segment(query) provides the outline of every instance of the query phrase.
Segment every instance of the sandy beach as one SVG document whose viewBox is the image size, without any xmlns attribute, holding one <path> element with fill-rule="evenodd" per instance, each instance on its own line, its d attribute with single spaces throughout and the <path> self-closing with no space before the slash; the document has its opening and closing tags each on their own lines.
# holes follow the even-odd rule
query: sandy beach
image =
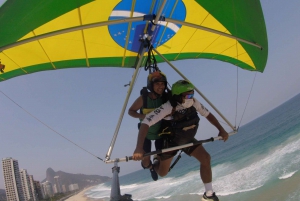
<svg viewBox="0 0 300 201">
<path fill-rule="evenodd" d="M 92 186 L 87 188 L 86 188 L 76 194 L 65 200 L 66 201 L 85 201 L 92 200 L 90 199 L 85 196 L 85 192 L 93 188 L 94 187 L 96 186 Z"/>
</svg>

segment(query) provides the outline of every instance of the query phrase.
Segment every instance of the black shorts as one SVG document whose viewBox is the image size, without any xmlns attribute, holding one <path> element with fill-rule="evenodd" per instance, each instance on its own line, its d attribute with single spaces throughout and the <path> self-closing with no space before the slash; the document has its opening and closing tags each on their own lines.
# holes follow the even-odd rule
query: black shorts
<svg viewBox="0 0 300 201">
<path fill-rule="evenodd" d="M 163 162 L 164 159 L 165 160 L 166 160 L 175 156 L 179 150 L 175 150 L 175 151 L 166 152 L 161 154 L 158 154 Z M 190 147 L 184 148 L 181 150 L 187 154 L 187 155 L 191 156 L 192 152 L 199 146 L 202 146 L 200 145 L 195 145 Z M 165 148 L 169 148 L 177 146 L 179 146 L 178 144 L 173 141 L 168 141 L 168 143 L 165 143 L 164 149 Z M 197 141 L 194 137 L 190 142 L 186 143 L 186 144 L 190 143 L 197 142 Z M 183 145 L 182 143 L 181 145 Z"/>
<path fill-rule="evenodd" d="M 152 140 L 150 140 L 146 138 L 145 139 L 144 143 L 143 148 L 145 152 L 146 153 L 152 152 L 151 151 Z M 162 138 L 155 140 L 155 146 L 156 150 L 161 150 L 163 147 L 164 142 L 163 138 Z"/>
</svg>

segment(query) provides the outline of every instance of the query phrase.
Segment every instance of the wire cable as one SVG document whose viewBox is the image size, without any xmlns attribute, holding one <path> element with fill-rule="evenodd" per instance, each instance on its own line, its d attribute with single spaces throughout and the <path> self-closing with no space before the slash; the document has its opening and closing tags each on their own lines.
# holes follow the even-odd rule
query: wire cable
<svg viewBox="0 0 300 201">
<path fill-rule="evenodd" d="M 237 65 L 236 69 L 237 67 L 237 76 L 236 80 L 237 78 L 236 82 L 236 86 L 237 84 L 236 89 L 236 108 L 235 111 L 236 109 L 235 116 L 235 125 L 236 127 L 237 118 L 238 108 L 238 104 L 239 90 L 238 91 L 239 87 L 239 68 Z"/>
<path fill-rule="evenodd" d="M 253 89 L 254 83 L 256 78 L 257 72 L 256 72 L 253 80 L 249 95 L 244 109 L 240 122 L 238 126 L 239 128 L 240 126 L 245 113 L 249 100 Z"/>
<path fill-rule="evenodd" d="M 20 108 L 29 115 L 36 120 L 58 135 L 66 140 L 79 148 L 89 154 L 97 158 L 98 159 L 103 161 L 104 160 L 94 154 L 85 149 L 72 141 L 52 128 L 48 125 L 36 117 L 28 111 L 21 106 L 7 95 L 2 91 L 0 90 L 1 93 L 12 102 Z"/>
</svg>

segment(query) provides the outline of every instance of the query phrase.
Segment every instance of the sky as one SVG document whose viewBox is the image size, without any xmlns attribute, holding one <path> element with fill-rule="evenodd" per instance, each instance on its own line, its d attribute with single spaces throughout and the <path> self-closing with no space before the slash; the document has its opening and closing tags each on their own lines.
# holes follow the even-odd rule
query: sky
<svg viewBox="0 0 300 201">
<path fill-rule="evenodd" d="M 35 180 L 41 181 L 46 178 L 46 170 L 50 167 L 55 171 L 62 171 L 75 174 L 80 173 L 90 175 L 112 176 L 111 168 L 114 164 L 106 164 L 94 156 L 104 159 L 114 134 L 128 88 L 123 86 L 131 80 L 133 69 L 109 68 L 81 69 L 68 69 L 52 71 L 46 71 L 18 77 L 0 83 L 1 124 L 0 131 L 0 158 L 11 157 L 18 160 L 20 169 L 27 169 L 28 173 L 34 176 Z M 270 111 L 299 93 L 300 93 L 300 69 L 299 65 L 300 39 L 300 14 L 299 10 L 300 4 L 299 0 L 283 1 L 261 0 L 267 28 L 269 47 L 269 54 L 267 63 L 264 73 L 255 73 L 239 69 L 234 66 L 225 62 L 201 59 L 172 62 L 183 74 L 197 86 L 200 90 L 222 113 L 234 125 L 243 125 Z M 136 144 L 138 120 L 131 117 L 127 114 L 127 110 L 138 96 L 141 88 L 146 85 L 147 72 L 141 69 L 129 100 L 112 154 L 110 159 L 121 158 L 132 155 Z M 218 134 L 217 130 L 202 117 L 196 139 L 203 139 L 214 137 Z M 131 161 L 120 163 L 120 176 L 141 169 L 140 162 Z M 158 66 L 167 76 L 170 84 L 182 78 L 170 67 L 164 63 Z M 199 95 L 196 96 L 217 118 L 221 120 L 211 108 Z M 0 189 L 4 189 L 4 183 L 3 176 L 0 176 Z M 248 99 L 253 81 L 254 83 L 250 98 Z M 222 124 L 229 133 L 230 128 Z M 246 112 L 242 115 L 246 105 Z M 0 6 L 4 1 L 0 0 Z M 238 96 L 238 104 L 235 103 Z M 71 141 L 79 146 L 74 145 Z"/>
</svg>

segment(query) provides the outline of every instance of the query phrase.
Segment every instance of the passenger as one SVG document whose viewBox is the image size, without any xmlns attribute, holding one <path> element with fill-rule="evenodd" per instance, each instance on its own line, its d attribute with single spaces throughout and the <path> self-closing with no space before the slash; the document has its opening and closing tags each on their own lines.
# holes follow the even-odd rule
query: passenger
<svg viewBox="0 0 300 201">
<path fill-rule="evenodd" d="M 141 122 L 144 119 L 146 114 L 152 111 L 156 108 L 160 106 L 168 100 L 166 91 L 167 85 L 167 77 L 162 73 L 157 71 L 150 74 L 147 79 L 147 88 L 145 87 L 142 89 L 141 94 L 135 101 L 129 109 L 128 112 L 129 115 L 135 118 L 139 118 Z M 161 122 L 159 121 L 148 130 L 143 142 L 142 147 L 143 153 L 151 152 L 152 139 L 155 141 L 155 146 L 156 150 L 161 150 L 163 145 L 163 140 L 161 136 L 157 136 L 161 129 Z M 155 182 L 158 178 L 157 173 L 154 171 L 151 160 L 150 156 L 142 158 L 141 164 L 144 169 L 150 169 L 151 175 Z M 140 110 L 140 113 L 137 111 Z"/>
<path fill-rule="evenodd" d="M 140 127 L 137 142 L 136 148 L 133 155 L 133 160 L 142 160 L 144 152 L 143 149 L 143 142 L 147 135 L 148 131 L 156 122 L 160 122 L 166 116 L 171 114 L 171 119 L 163 122 L 169 122 L 169 130 L 171 134 L 168 140 L 168 144 L 165 148 L 177 146 L 197 141 L 194 137 L 196 135 L 200 119 L 197 112 L 198 112 L 203 116 L 207 118 L 207 120 L 219 130 L 219 136 L 223 137 L 224 142 L 228 139 L 229 135 L 220 124 L 213 114 L 210 113 L 194 96 L 194 86 L 189 82 L 184 80 L 180 80 L 172 85 L 172 96 L 170 100 L 156 109 L 152 112 L 146 115 Z M 202 145 L 194 145 L 194 146 L 182 149 L 187 155 L 192 156 L 198 160 L 200 164 L 200 176 L 205 187 L 205 192 L 202 198 L 203 201 L 211 200 L 215 201 L 219 200 L 212 188 L 212 173 L 209 154 Z M 162 177 L 167 175 L 173 158 L 177 153 L 177 151 L 169 151 L 171 152 L 162 153 L 154 163 L 153 161 L 154 170 Z"/>
</svg>

